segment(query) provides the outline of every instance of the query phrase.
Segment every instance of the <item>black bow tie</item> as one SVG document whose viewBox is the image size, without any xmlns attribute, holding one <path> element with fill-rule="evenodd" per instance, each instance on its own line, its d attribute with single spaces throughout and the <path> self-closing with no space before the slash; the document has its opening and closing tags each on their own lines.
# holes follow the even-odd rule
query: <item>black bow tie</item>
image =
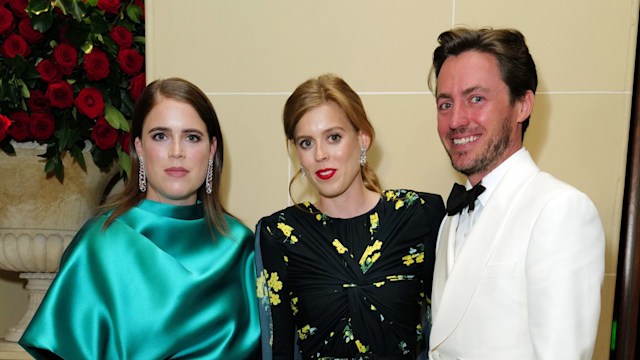
<svg viewBox="0 0 640 360">
<path fill-rule="evenodd" d="M 446 208 L 448 216 L 451 216 L 461 212 L 464 208 L 468 206 L 470 211 L 474 210 L 475 206 L 475 201 L 481 193 L 485 192 L 485 187 L 479 184 L 475 186 L 468 190 L 466 190 L 465 186 L 456 183 L 453 187 L 449 196 L 447 200 L 447 204 Z"/>
</svg>

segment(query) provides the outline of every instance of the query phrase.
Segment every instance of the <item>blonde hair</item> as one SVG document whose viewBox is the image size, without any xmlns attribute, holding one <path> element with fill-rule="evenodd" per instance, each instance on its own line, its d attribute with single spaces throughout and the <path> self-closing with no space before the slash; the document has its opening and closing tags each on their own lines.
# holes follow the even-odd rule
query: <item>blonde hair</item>
<svg viewBox="0 0 640 360">
<path fill-rule="evenodd" d="M 286 101 L 283 112 L 283 122 L 285 135 L 290 142 L 294 140 L 296 126 L 300 120 L 307 112 L 324 104 L 331 102 L 337 105 L 345 114 L 356 131 L 360 131 L 370 137 L 370 147 L 375 139 L 375 131 L 367 116 L 361 100 L 357 93 L 341 78 L 332 74 L 325 74 L 306 81 L 299 85 Z M 375 172 L 369 165 L 364 164 L 360 171 L 365 187 L 370 190 L 378 193 L 382 192 L 379 180 Z M 291 185 L 302 174 L 300 169 L 291 180 L 289 187 L 289 192 L 291 197 Z"/>
</svg>

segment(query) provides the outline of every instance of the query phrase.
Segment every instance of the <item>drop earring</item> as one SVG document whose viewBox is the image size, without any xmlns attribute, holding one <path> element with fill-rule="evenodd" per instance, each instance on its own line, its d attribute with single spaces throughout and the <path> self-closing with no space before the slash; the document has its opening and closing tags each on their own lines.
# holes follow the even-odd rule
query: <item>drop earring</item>
<svg viewBox="0 0 640 360">
<path fill-rule="evenodd" d="M 145 166 L 143 157 L 140 157 L 139 160 L 139 175 L 138 173 L 139 188 L 142 193 L 146 192 L 147 188 L 147 183 Z"/>
<path fill-rule="evenodd" d="M 211 195 L 213 187 L 212 183 L 213 179 L 213 159 L 209 159 L 208 161 L 208 165 L 206 178 L 205 185 L 206 193 Z"/>
<path fill-rule="evenodd" d="M 365 147 L 361 147 L 360 162 L 360 166 L 365 166 L 367 161 L 367 156 L 366 149 Z"/>
</svg>

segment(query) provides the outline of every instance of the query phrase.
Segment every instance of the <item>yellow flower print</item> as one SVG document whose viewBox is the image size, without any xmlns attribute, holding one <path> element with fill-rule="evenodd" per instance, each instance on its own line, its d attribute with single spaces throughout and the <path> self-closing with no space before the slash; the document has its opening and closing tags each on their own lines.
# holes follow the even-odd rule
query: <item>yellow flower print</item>
<svg viewBox="0 0 640 360">
<path fill-rule="evenodd" d="M 354 340 L 354 336 L 352 332 L 349 324 L 347 324 L 344 329 L 343 332 L 343 338 L 345 341 L 345 343 L 349 343 L 349 342 Z"/>
<path fill-rule="evenodd" d="M 294 235 L 292 235 L 292 230 L 293 232 L 294 228 L 284 223 L 281 222 L 277 224 L 277 226 L 285 236 L 289 242 L 290 244 L 294 244 L 298 242 L 298 238 Z"/>
<path fill-rule="evenodd" d="M 356 340 L 355 343 L 357 347 L 359 352 L 362 353 L 366 353 L 368 350 L 368 346 L 364 346 L 360 341 L 361 340 Z"/>
<path fill-rule="evenodd" d="M 257 297 L 261 299 L 265 297 L 265 291 L 264 287 L 266 282 L 264 273 L 267 270 L 264 270 L 264 272 L 261 272 L 259 277 L 256 279 L 257 293 Z"/>
<path fill-rule="evenodd" d="M 424 261 L 424 255 L 423 246 L 418 246 L 418 250 L 412 247 L 409 250 L 409 255 L 402 257 L 403 262 L 406 266 L 410 266 L 415 263 L 423 263 Z"/>
<path fill-rule="evenodd" d="M 373 283 L 373 285 L 379 288 L 380 287 L 384 285 L 385 281 L 379 281 L 381 282 L 377 282 Z"/>
<path fill-rule="evenodd" d="M 394 191 L 390 190 L 389 190 L 385 192 L 385 196 L 387 201 L 394 200 L 396 199 L 397 195 Z"/>
<path fill-rule="evenodd" d="M 404 264 L 407 266 L 409 266 L 413 264 L 414 263 L 414 259 L 413 259 L 412 255 L 407 255 L 402 257 L 403 263 Z"/>
<path fill-rule="evenodd" d="M 395 210 L 397 210 L 403 206 L 404 204 L 403 200 L 397 200 L 395 204 Z"/>
<path fill-rule="evenodd" d="M 370 269 L 370 268 L 380 256 L 380 251 L 383 244 L 381 240 L 376 240 L 373 245 L 369 245 L 365 250 L 359 262 L 361 269 L 364 273 Z"/>
<path fill-rule="evenodd" d="M 341 244 L 341 243 L 338 239 L 334 239 L 332 243 L 333 246 L 335 247 L 339 254 L 343 254 L 347 252 L 348 250 L 345 246 Z"/>
<path fill-rule="evenodd" d="M 310 335 L 313 335 L 317 329 L 314 327 L 310 327 L 310 325 L 305 325 L 304 327 L 298 330 L 298 335 L 299 339 L 304 340 Z"/>
<path fill-rule="evenodd" d="M 386 277 L 387 280 L 392 281 L 396 281 L 411 280 L 415 278 L 415 275 L 390 275 Z"/>
<path fill-rule="evenodd" d="M 370 216 L 370 221 L 371 225 L 369 230 L 372 235 L 374 232 L 377 228 L 379 224 L 379 217 L 377 212 L 371 215 Z"/>
<path fill-rule="evenodd" d="M 318 213 L 317 215 L 316 213 L 316 220 L 321 221 L 322 219 L 322 215 Z"/>
<path fill-rule="evenodd" d="M 281 301 L 279 296 L 280 295 L 272 292 L 270 292 L 270 301 L 272 305 L 277 305 L 281 303 Z"/>
<path fill-rule="evenodd" d="M 372 303 L 370 307 L 370 308 L 372 311 L 376 311 L 377 309 Z"/>
<path fill-rule="evenodd" d="M 289 261 L 287 256 L 285 255 L 283 256 L 284 262 L 288 263 L 288 261 Z"/>
<path fill-rule="evenodd" d="M 277 228 L 281 230 L 283 234 L 287 237 L 291 236 L 291 233 L 294 229 L 290 226 L 280 222 L 280 223 L 277 224 Z"/>
<path fill-rule="evenodd" d="M 273 272 L 270 277 L 267 284 L 273 291 L 277 292 L 281 290 L 283 286 L 282 287 L 282 283 L 279 279 L 278 273 L 277 272 Z"/>
<path fill-rule="evenodd" d="M 383 244 L 383 242 L 379 240 L 376 240 L 373 245 L 373 250 L 378 251 L 376 250 L 381 250 L 381 248 Z"/>
<path fill-rule="evenodd" d="M 298 297 L 295 297 L 290 300 L 290 305 L 292 310 L 292 314 L 295 315 L 297 314 L 298 310 L 297 305 L 298 301 Z"/>
</svg>

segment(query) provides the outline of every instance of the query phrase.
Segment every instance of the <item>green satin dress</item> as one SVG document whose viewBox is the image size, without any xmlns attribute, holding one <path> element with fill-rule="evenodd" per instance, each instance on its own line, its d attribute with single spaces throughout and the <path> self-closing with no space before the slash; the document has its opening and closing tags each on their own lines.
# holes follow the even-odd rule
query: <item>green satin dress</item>
<svg viewBox="0 0 640 360">
<path fill-rule="evenodd" d="M 101 229 L 108 215 L 103 215 L 89 221 L 78 233 L 64 254 L 60 270 L 39 309 L 19 342 L 33 356 L 40 359 L 252 359 L 259 357 L 259 318 L 255 293 L 255 275 L 252 231 L 228 215 L 229 230 L 226 236 L 218 235 L 212 238 L 204 218 L 201 204 L 190 206 L 173 206 L 146 200 L 118 218 L 105 230 Z"/>
</svg>

